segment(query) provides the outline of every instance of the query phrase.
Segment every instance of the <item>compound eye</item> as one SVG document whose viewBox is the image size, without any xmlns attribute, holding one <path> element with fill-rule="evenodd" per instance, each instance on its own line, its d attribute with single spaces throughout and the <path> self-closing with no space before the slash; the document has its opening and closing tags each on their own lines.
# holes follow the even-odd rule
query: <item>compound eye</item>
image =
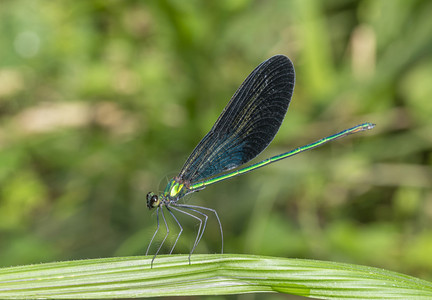
<svg viewBox="0 0 432 300">
<path fill-rule="evenodd" d="M 158 200 L 158 196 L 153 193 L 152 194 L 151 192 L 147 194 L 147 206 L 150 210 L 151 209 L 157 206 L 158 202 L 159 202 Z"/>
<path fill-rule="evenodd" d="M 146 196 L 147 201 L 150 201 L 151 197 L 155 194 L 153 192 L 149 192 Z"/>
</svg>

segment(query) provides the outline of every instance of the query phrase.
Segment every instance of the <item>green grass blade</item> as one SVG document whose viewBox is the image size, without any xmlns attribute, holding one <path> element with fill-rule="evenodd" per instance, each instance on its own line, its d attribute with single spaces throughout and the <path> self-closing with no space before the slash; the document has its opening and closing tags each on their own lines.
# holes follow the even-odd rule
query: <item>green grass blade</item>
<svg viewBox="0 0 432 300">
<path fill-rule="evenodd" d="M 260 292 L 278 292 L 324 299 L 382 299 L 399 298 L 432 299 L 432 283 L 398 273 L 370 267 L 322 261 L 266 257 L 262 256 L 218 254 L 214 255 L 192 255 L 192 265 L 188 265 L 188 255 L 157 256 L 153 269 L 150 268 L 151 257 L 121 257 L 60 262 L 4 268 L 0 269 L 0 299 L 27 298 L 86 299 L 91 298 L 123 298 L 169 296 L 214 295 Z"/>
</svg>

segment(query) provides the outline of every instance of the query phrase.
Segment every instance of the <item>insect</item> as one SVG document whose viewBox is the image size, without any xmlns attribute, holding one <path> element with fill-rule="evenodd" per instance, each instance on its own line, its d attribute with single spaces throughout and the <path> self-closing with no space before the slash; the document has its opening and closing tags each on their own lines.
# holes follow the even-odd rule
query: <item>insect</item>
<svg viewBox="0 0 432 300">
<path fill-rule="evenodd" d="M 209 132 L 198 144 L 189 157 L 178 175 L 169 181 L 163 193 L 157 196 L 154 192 L 147 193 L 147 207 L 151 209 L 156 208 L 157 227 L 145 254 L 147 255 L 151 245 L 160 228 L 159 212 L 166 227 L 166 234 L 153 257 L 151 266 L 161 249 L 169 234 L 169 228 L 164 213 L 164 209 L 168 212 L 180 228 L 179 232 L 169 254 L 171 254 L 184 229 L 174 214 L 174 210 L 196 219 L 199 223 L 197 234 L 189 256 L 189 264 L 191 255 L 200 241 L 206 228 L 208 217 L 203 211 L 211 212 L 215 215 L 220 227 L 223 254 L 223 231 L 219 216 L 214 209 L 194 205 L 179 203 L 180 199 L 187 195 L 205 188 L 210 185 L 257 169 L 275 162 L 314 148 L 339 138 L 362 131 L 372 129 L 375 125 L 371 123 L 364 123 L 345 130 L 312 143 L 262 161 L 230 172 L 226 172 L 247 163 L 263 151 L 272 141 L 282 123 L 290 103 L 294 88 L 295 80 L 295 73 L 293 65 L 288 57 L 281 55 L 276 55 L 261 63 L 245 80 L 233 96 Z"/>
</svg>

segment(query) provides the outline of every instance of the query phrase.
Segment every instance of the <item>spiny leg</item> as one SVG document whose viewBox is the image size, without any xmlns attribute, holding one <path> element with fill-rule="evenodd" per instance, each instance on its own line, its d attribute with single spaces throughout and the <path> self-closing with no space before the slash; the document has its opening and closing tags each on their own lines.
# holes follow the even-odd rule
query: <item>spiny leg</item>
<svg viewBox="0 0 432 300">
<path fill-rule="evenodd" d="M 157 223 L 157 227 L 153 235 L 146 251 L 146 256 L 148 255 L 150 248 L 154 239 L 158 232 L 160 227 L 159 220 L 159 207 L 157 207 L 156 212 Z"/>
<path fill-rule="evenodd" d="M 168 206 L 166 206 L 167 209 L 170 214 L 176 222 L 178 225 L 180 229 L 180 232 L 179 232 L 175 241 L 171 249 L 169 254 L 172 254 L 173 251 L 179 239 L 179 238 L 183 231 L 183 228 L 178 220 Z"/>
<path fill-rule="evenodd" d="M 197 236 L 197 237 L 193 246 L 190 252 L 189 257 L 189 261 L 191 255 L 194 251 L 202 238 L 203 235 L 205 231 L 208 219 L 208 216 L 204 213 L 192 208 L 186 206 L 182 208 L 188 209 L 197 213 L 205 217 L 201 232 Z"/>
<path fill-rule="evenodd" d="M 160 251 L 167 238 L 169 234 L 169 227 L 164 215 L 163 208 L 163 207 L 158 207 L 158 209 L 160 208 L 161 213 L 162 217 L 163 220 L 166 227 L 166 231 L 167 231 L 165 236 L 156 252 L 152 259 L 151 264 L 151 268 L 153 267 L 153 263 L 156 257 Z"/>
<path fill-rule="evenodd" d="M 194 208 L 201 209 L 205 210 L 210 211 L 215 214 L 217 220 L 219 225 L 221 236 L 221 252 L 223 255 L 223 231 L 220 219 L 216 210 L 214 209 L 209 208 L 200 206 L 185 204 L 176 204 L 177 206 L 187 208 Z"/>
<path fill-rule="evenodd" d="M 200 222 L 193 248 L 189 255 L 189 264 L 191 263 L 190 258 L 192 253 L 196 246 L 198 239 L 201 234 L 201 230 L 203 222 L 200 218 L 190 213 L 189 213 L 171 205 L 171 208 L 179 212 L 187 215 L 196 219 Z M 197 212 L 199 213 L 198 210 Z M 201 214 L 203 214 L 202 212 Z M 177 204 L 176 205 L 177 207 Z"/>
</svg>

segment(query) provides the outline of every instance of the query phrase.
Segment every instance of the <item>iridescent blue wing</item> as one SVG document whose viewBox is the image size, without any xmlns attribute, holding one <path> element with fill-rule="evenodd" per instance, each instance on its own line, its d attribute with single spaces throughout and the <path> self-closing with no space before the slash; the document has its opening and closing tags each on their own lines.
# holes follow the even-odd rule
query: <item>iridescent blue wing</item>
<svg viewBox="0 0 432 300">
<path fill-rule="evenodd" d="M 253 159 L 268 146 L 276 134 L 286 114 L 293 92 L 295 80 L 295 74 L 292 62 L 286 57 L 282 55 L 276 55 L 260 64 L 246 79 L 235 93 L 210 131 L 197 145 L 187 160 L 178 176 L 181 181 L 186 181 L 190 183 L 198 182 L 220 173 L 237 167 Z"/>
</svg>

